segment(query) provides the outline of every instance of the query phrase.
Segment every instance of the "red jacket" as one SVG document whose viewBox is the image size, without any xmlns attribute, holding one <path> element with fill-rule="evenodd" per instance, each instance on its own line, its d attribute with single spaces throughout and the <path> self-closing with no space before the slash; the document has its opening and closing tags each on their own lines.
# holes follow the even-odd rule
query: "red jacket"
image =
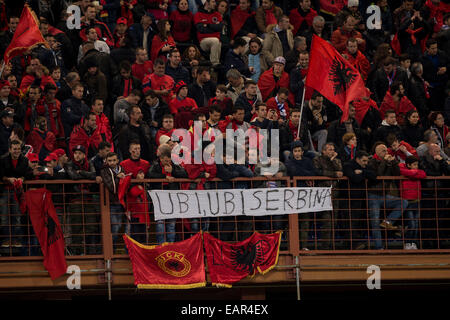
<svg viewBox="0 0 450 320">
<path fill-rule="evenodd" d="M 201 24 L 211 25 L 210 24 L 222 23 L 222 17 L 220 13 L 216 11 L 211 12 L 209 13 L 204 10 L 200 9 L 194 16 L 194 25 Z M 220 39 L 220 32 L 207 33 L 203 33 L 197 32 L 197 38 L 199 42 L 199 43 L 205 38 L 211 37 L 215 38 Z"/>
<path fill-rule="evenodd" d="M 289 19 L 290 23 L 294 25 L 293 36 L 297 35 L 298 32 L 305 20 L 306 22 L 309 28 L 310 26 L 311 28 L 314 17 L 318 15 L 316 11 L 313 9 L 309 9 L 308 13 L 305 15 L 302 9 L 298 8 L 296 8 L 290 11 Z M 302 11 L 303 15 L 298 11 Z"/>
<path fill-rule="evenodd" d="M 180 128 L 189 129 L 189 120 L 193 120 L 194 110 L 198 109 L 196 102 L 191 98 L 187 97 L 181 101 L 176 97 L 170 101 L 169 106 L 171 113 L 175 115 L 175 128 Z"/>
<path fill-rule="evenodd" d="M 148 226 L 150 221 L 149 217 L 148 208 L 148 202 L 146 192 L 143 186 L 139 185 L 133 185 L 129 190 L 127 194 L 127 210 L 131 213 L 133 218 L 138 218 L 139 223 L 144 223 Z"/>
<path fill-rule="evenodd" d="M 20 89 L 22 92 L 26 92 L 36 79 L 36 76 L 28 74 L 23 77 L 21 82 L 20 85 Z M 51 77 L 52 76 L 42 75 L 40 85 L 41 89 L 44 90 L 46 84 L 50 83 L 57 87 L 56 83 L 54 81 Z"/>
<path fill-rule="evenodd" d="M 60 101 L 55 99 L 54 103 L 49 103 L 44 100 L 43 104 L 46 109 L 48 110 L 49 118 L 49 130 L 54 134 L 56 138 L 65 138 L 64 128 L 61 117 L 61 103 Z"/>
<path fill-rule="evenodd" d="M 150 58 L 151 61 L 155 61 L 158 57 L 162 57 L 165 62 L 167 60 L 164 54 L 160 54 L 160 52 L 165 45 L 167 44 L 174 47 L 176 46 L 176 44 L 172 36 L 169 36 L 167 40 L 163 41 L 160 37 L 159 35 L 155 35 L 152 40 Z"/>
<path fill-rule="evenodd" d="M 339 28 L 332 33 L 331 42 L 334 47 L 341 53 L 345 51 L 347 43 L 348 38 L 359 38 L 363 40 L 362 44 L 358 44 L 358 49 L 363 52 L 365 51 L 365 47 L 366 43 L 362 36 L 360 32 L 353 30 L 352 32 L 348 32 L 341 29 L 343 28 Z"/>
<path fill-rule="evenodd" d="M 132 66 L 132 75 L 137 78 L 142 82 L 144 81 L 145 76 L 151 74 L 153 71 L 153 62 L 149 60 L 148 60 L 143 63 L 144 64 L 140 64 L 134 63 Z"/>
<path fill-rule="evenodd" d="M 152 89 L 153 90 L 168 90 L 170 91 L 168 95 L 167 96 L 163 96 L 162 99 L 168 104 L 172 98 L 172 94 L 171 92 L 174 86 L 174 81 L 172 77 L 168 75 L 158 76 L 156 74 L 152 73 L 153 74 L 146 75 L 142 83 L 142 89 L 144 93 L 145 94 L 148 90 Z"/>
<path fill-rule="evenodd" d="M 267 101 L 271 97 L 275 96 L 279 89 L 279 88 L 283 87 L 289 89 L 290 81 L 289 74 L 283 71 L 281 78 L 276 82 L 273 75 L 273 67 L 272 67 L 261 75 L 258 81 L 258 87 L 261 93 L 263 101 Z M 289 95 L 289 99 L 293 105 L 294 103 L 294 96 L 290 91 Z"/>
<path fill-rule="evenodd" d="M 390 148 L 388 148 L 388 150 L 389 154 L 393 156 L 398 160 L 401 162 L 403 162 L 406 160 L 407 154 L 400 150 L 395 151 Z M 400 145 L 403 146 L 405 146 L 408 152 L 412 155 L 418 157 L 417 151 L 409 144 L 408 143 L 404 141 L 400 141 Z"/>
<path fill-rule="evenodd" d="M 85 129 L 83 127 L 83 120 L 80 125 L 75 126 L 70 136 L 69 149 L 71 157 L 73 154 L 72 150 L 78 145 L 84 146 L 88 156 L 89 154 L 89 148 L 93 147 L 97 150 L 100 143 L 103 141 L 99 131 L 97 129 L 89 136 Z"/>
<path fill-rule="evenodd" d="M 150 165 L 148 161 L 141 159 L 137 160 L 127 159 L 120 163 L 126 174 L 130 173 L 132 174 L 132 178 L 135 179 L 137 175 L 140 171 L 144 172 L 147 176 L 147 173 L 150 167 Z"/>
<path fill-rule="evenodd" d="M 360 73 L 364 81 L 365 82 L 366 82 L 370 69 L 370 63 L 364 54 L 363 54 L 358 50 L 356 54 L 356 57 L 349 53 L 346 48 L 344 54 L 348 57 L 347 61 L 357 69 Z"/>
<path fill-rule="evenodd" d="M 412 200 L 416 200 L 421 199 L 421 183 L 420 179 L 426 178 L 426 172 L 420 169 L 408 169 L 405 163 L 399 163 L 400 170 L 400 174 L 409 179 L 405 180 L 401 180 L 401 184 L 400 188 L 401 194 L 402 199 Z"/>
<path fill-rule="evenodd" d="M 190 179 L 196 179 L 206 172 L 210 174 L 210 176 L 208 179 L 204 178 L 201 178 L 201 182 L 197 184 L 197 190 L 204 190 L 204 184 L 206 180 L 210 180 L 215 178 L 217 173 L 217 168 L 215 163 L 210 165 L 206 164 L 207 163 L 203 163 L 201 164 L 186 164 L 184 167 Z M 192 163 L 194 162 L 193 160 Z"/>
<path fill-rule="evenodd" d="M 49 131 L 43 132 L 37 128 L 34 128 L 28 135 L 26 140 L 26 144 L 31 145 L 33 149 L 33 152 L 39 155 L 39 161 L 43 161 L 47 155 L 56 149 L 56 139 L 53 133 Z M 40 153 L 43 146 L 48 152 Z"/>
<path fill-rule="evenodd" d="M 390 92 L 387 91 L 382 103 L 380 107 L 380 115 L 382 119 L 384 119 L 386 111 L 390 109 L 394 110 L 396 114 L 398 124 L 401 126 L 405 123 L 405 117 L 408 111 L 412 110 L 416 110 L 416 109 L 409 99 L 405 96 L 402 97 L 398 106 L 396 105 Z"/>
<path fill-rule="evenodd" d="M 102 139 L 102 141 L 106 141 L 111 144 L 111 152 L 114 152 L 114 149 L 112 135 L 111 127 L 109 121 L 107 117 L 103 112 L 100 116 L 96 115 L 96 126 L 97 126 L 96 130 L 100 135 Z"/>
<path fill-rule="evenodd" d="M 172 33 L 174 39 L 178 42 L 191 42 L 191 33 L 193 22 L 194 17 L 192 13 L 188 10 L 185 12 L 180 12 L 179 10 L 175 10 L 171 12 L 169 19 L 172 24 L 171 34 Z"/>
</svg>

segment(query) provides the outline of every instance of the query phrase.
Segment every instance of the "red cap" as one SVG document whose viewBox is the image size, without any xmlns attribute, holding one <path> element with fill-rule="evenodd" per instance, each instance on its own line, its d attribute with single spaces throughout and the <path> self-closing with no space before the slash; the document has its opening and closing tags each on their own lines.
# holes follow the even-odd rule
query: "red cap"
<svg viewBox="0 0 450 320">
<path fill-rule="evenodd" d="M 59 149 L 54 150 L 53 154 L 55 154 L 58 158 L 66 154 L 66 152 L 62 149 L 61 148 Z"/>
<path fill-rule="evenodd" d="M 44 160 L 45 162 L 49 162 L 53 160 L 56 161 L 58 160 L 58 158 L 56 154 L 54 153 L 50 153 Z"/>
<path fill-rule="evenodd" d="M 126 24 L 127 26 L 127 19 L 123 17 L 122 17 L 118 18 L 118 19 L 116 23 L 119 24 Z"/>
<path fill-rule="evenodd" d="M 37 154 L 33 153 L 28 153 L 26 156 L 30 162 L 38 162 L 39 160 L 39 158 Z"/>
</svg>

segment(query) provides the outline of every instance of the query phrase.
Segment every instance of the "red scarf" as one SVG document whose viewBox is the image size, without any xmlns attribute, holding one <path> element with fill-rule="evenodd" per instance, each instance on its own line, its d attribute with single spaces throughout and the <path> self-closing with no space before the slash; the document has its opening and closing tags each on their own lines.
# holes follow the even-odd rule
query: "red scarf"
<svg viewBox="0 0 450 320">
<path fill-rule="evenodd" d="M 235 35 L 238 33 L 245 23 L 249 17 L 253 16 L 255 14 L 249 10 L 241 10 L 240 6 L 238 5 L 235 10 L 231 13 L 232 39 L 234 39 Z"/>
<path fill-rule="evenodd" d="M 289 126 L 289 128 L 294 138 L 294 141 L 297 137 L 298 131 L 298 125 L 294 125 L 290 120 L 288 124 Z"/>
<path fill-rule="evenodd" d="M 277 20 L 274 14 L 274 5 L 271 9 L 265 10 L 264 9 L 265 15 L 265 17 L 266 27 L 270 25 L 277 24 Z"/>
<path fill-rule="evenodd" d="M 410 34 L 412 44 L 415 45 L 416 45 L 417 41 L 415 34 L 421 31 L 422 31 L 423 28 L 421 27 L 415 30 L 407 29 L 406 28 L 406 32 Z"/>
<path fill-rule="evenodd" d="M 124 88 L 123 97 L 128 97 L 133 88 L 132 87 L 132 79 L 130 78 L 126 79 L 124 79 Z"/>
<path fill-rule="evenodd" d="M 88 171 L 89 169 L 89 165 L 88 160 L 87 162 L 85 158 L 82 162 L 78 162 L 74 160 L 73 161 L 74 164 L 80 168 L 85 171 Z M 86 151 L 87 153 L 87 150 Z"/>
<path fill-rule="evenodd" d="M 381 161 L 383 161 L 383 159 L 382 159 L 375 153 L 373 156 L 374 159 Z"/>
</svg>

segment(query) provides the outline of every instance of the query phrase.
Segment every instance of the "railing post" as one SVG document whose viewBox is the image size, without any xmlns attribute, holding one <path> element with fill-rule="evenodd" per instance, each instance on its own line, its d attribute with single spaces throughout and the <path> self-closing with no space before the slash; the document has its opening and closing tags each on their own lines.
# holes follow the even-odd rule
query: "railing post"
<svg viewBox="0 0 450 320">
<path fill-rule="evenodd" d="M 105 261 L 111 260 L 113 253 L 113 249 L 111 229 L 110 208 L 109 191 L 105 190 L 105 186 L 102 182 L 99 187 L 100 187 L 100 206 L 102 229 L 102 233 L 103 253 Z"/>
<path fill-rule="evenodd" d="M 289 217 L 289 252 L 294 256 L 298 256 L 299 254 L 299 229 L 298 214 L 290 214 Z M 294 179 L 296 178 L 292 179 L 289 178 L 287 182 L 288 183 L 288 187 L 296 187 L 298 182 Z"/>
</svg>

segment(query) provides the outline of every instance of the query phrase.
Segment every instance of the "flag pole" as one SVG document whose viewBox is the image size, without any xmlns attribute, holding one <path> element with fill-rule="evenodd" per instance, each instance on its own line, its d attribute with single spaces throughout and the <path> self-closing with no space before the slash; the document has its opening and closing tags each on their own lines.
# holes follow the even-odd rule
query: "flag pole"
<svg viewBox="0 0 450 320">
<path fill-rule="evenodd" d="M 2 75 L 5 67 L 5 62 L 3 59 L 2 64 L 0 71 L 0 79 Z"/>
<path fill-rule="evenodd" d="M 300 112 L 300 116 L 298 128 L 297 132 L 297 136 L 299 139 L 300 135 L 300 130 L 302 118 L 304 105 L 305 93 L 306 84 L 304 83 L 303 93 L 302 98 L 302 102 Z"/>
</svg>

